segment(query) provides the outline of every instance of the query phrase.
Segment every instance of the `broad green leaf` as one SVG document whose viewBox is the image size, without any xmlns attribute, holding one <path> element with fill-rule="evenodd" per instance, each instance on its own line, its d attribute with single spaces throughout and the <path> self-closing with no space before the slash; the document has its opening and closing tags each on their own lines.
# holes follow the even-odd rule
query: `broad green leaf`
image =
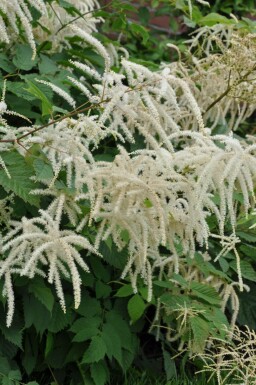
<svg viewBox="0 0 256 385">
<path fill-rule="evenodd" d="M 120 364 L 121 362 L 122 356 L 121 341 L 119 336 L 114 327 L 114 326 L 109 323 L 105 323 L 103 326 L 102 331 L 102 337 L 105 343 L 107 348 L 107 352 L 106 353 L 108 358 L 112 360 L 112 355 Z"/>
<path fill-rule="evenodd" d="M 15 55 L 13 59 L 13 64 L 19 69 L 28 71 L 32 69 L 36 64 L 37 63 L 37 59 L 32 60 L 33 53 L 31 47 L 28 45 L 22 45 L 20 44 L 16 46 L 15 51 Z"/>
<path fill-rule="evenodd" d="M 236 234 L 237 234 L 237 236 L 245 240 L 250 243 L 250 242 L 252 243 L 256 243 L 256 234 L 255 234 L 251 232 L 243 232 L 238 231 Z"/>
<path fill-rule="evenodd" d="M 206 341 L 209 335 L 209 323 L 201 318 L 202 317 L 198 317 L 194 316 L 196 317 L 190 317 L 190 323 L 193 334 L 193 351 L 196 353 L 204 352 L 203 351 L 205 347 Z"/>
<path fill-rule="evenodd" d="M 27 374 L 30 375 L 33 371 L 35 367 L 37 359 L 37 349 L 32 349 L 34 348 L 33 343 L 35 341 L 31 341 L 31 336 L 28 335 L 30 334 L 26 334 L 25 340 L 24 343 L 24 351 L 27 353 L 22 356 L 22 364 Z"/>
<path fill-rule="evenodd" d="M 193 295 L 204 300 L 209 303 L 215 305 L 219 305 L 220 303 L 220 298 L 217 291 L 212 287 L 210 285 L 204 284 L 197 282 L 193 282 L 190 284 L 190 288 L 192 291 Z"/>
<path fill-rule="evenodd" d="M 51 60 L 48 56 L 41 54 L 40 53 L 40 58 L 39 63 L 38 65 L 40 74 L 53 74 L 57 72 L 58 70 L 58 66 L 57 66 L 55 61 Z"/>
<path fill-rule="evenodd" d="M 94 363 L 90 366 L 90 370 L 92 378 L 94 381 L 96 385 L 105 385 L 107 380 L 107 373 L 105 365 L 101 362 L 96 362 L 98 363 Z"/>
<path fill-rule="evenodd" d="M 252 283 L 250 283 L 250 290 L 248 293 L 246 292 L 239 293 L 239 300 L 240 304 L 238 316 L 237 320 L 240 325 L 247 325 L 251 329 L 256 329 L 256 300 L 255 302 L 256 294 L 256 284 Z"/>
<path fill-rule="evenodd" d="M 128 284 L 124 285 L 119 289 L 115 295 L 117 297 L 127 297 L 132 295 L 133 294 L 133 290 L 131 284 Z"/>
<path fill-rule="evenodd" d="M 48 327 L 51 317 L 50 318 L 50 313 L 41 302 L 36 299 L 33 295 L 27 294 L 23 296 L 24 319 L 25 321 L 25 328 L 29 328 L 33 325 L 38 333 L 43 333 Z"/>
<path fill-rule="evenodd" d="M 173 378 L 177 376 L 176 366 L 175 365 L 174 360 L 169 352 L 168 352 L 163 349 L 163 353 L 164 365 L 165 372 L 167 381 L 168 381 Z"/>
<path fill-rule="evenodd" d="M 119 337 L 121 344 L 122 348 L 129 350 L 132 354 L 134 350 L 133 340 L 133 337 L 130 326 L 129 327 L 128 322 L 123 319 L 118 312 L 112 310 L 106 314 L 106 322 L 114 327 L 115 331 Z"/>
<path fill-rule="evenodd" d="M 4 170 L 0 168 L 0 185 L 8 192 L 13 192 L 22 199 L 27 202 L 38 207 L 39 203 L 39 197 L 31 195 L 30 191 L 36 188 L 36 184 L 30 180 L 30 177 L 34 175 L 32 167 L 27 164 L 24 159 L 19 153 L 15 151 L 8 152 L 2 153 L 0 155 L 4 161 L 11 177 L 9 178 Z"/>
<path fill-rule="evenodd" d="M 242 276 L 242 277 L 254 282 L 256 282 L 256 272 L 252 266 L 249 262 L 244 260 L 240 260 L 240 265 Z M 237 272 L 237 266 L 236 261 L 231 261 L 230 266 L 233 270 Z"/>
<path fill-rule="evenodd" d="M 107 348 L 105 343 L 101 336 L 93 336 L 91 342 L 88 348 L 84 354 L 82 361 L 82 363 L 93 363 L 98 362 L 102 359 L 103 359 L 107 351 Z"/>
<path fill-rule="evenodd" d="M 75 336 L 72 341 L 75 342 L 83 342 L 88 340 L 89 339 L 90 339 L 98 334 L 99 334 L 99 330 L 97 326 L 92 323 L 93 324 L 87 325 L 80 330 L 79 331 Z M 92 320 L 93 322 L 93 319 Z"/>
<path fill-rule="evenodd" d="M 85 292 L 83 296 L 82 294 L 82 300 L 79 306 L 76 310 L 77 313 L 85 317 L 93 317 L 96 315 L 100 315 L 102 311 L 100 301 L 94 298 L 92 298 L 86 293 Z"/>
<path fill-rule="evenodd" d="M 50 313 L 52 311 L 54 303 L 54 297 L 50 288 L 47 288 L 44 284 L 42 280 L 38 281 L 36 281 L 31 283 L 28 288 L 28 291 L 34 295 L 47 309 Z"/>
<path fill-rule="evenodd" d="M 139 294 L 136 294 L 129 300 L 128 305 L 128 312 L 132 322 L 136 322 L 143 314 L 145 310 L 146 306 L 145 302 L 144 302 Z"/>
<path fill-rule="evenodd" d="M 0 68 L 4 70 L 5 72 L 10 73 L 14 72 L 15 71 L 15 67 L 12 63 L 7 55 L 2 52 L 1 54 L 0 52 Z"/>
<path fill-rule="evenodd" d="M 255 260 L 256 258 L 256 247 L 250 246 L 252 245 L 246 245 L 244 244 L 239 247 L 239 251 L 250 257 Z"/>
<path fill-rule="evenodd" d="M 109 297 L 112 289 L 111 289 L 110 285 L 108 285 L 104 283 L 99 280 L 97 280 L 95 285 L 95 289 L 96 297 L 97 299 L 101 298 L 105 298 Z"/>
<path fill-rule="evenodd" d="M 34 160 L 33 165 L 36 175 L 37 180 L 41 181 L 45 180 L 49 180 L 53 178 L 54 174 L 53 173 L 52 167 L 42 159 L 38 158 Z"/>
<path fill-rule="evenodd" d="M 5 319 L 2 319 L 0 325 L 0 329 L 2 333 L 7 340 L 13 344 L 17 346 L 21 349 L 22 347 L 22 336 L 23 332 L 22 325 L 19 323 L 17 323 L 17 324 L 13 321 L 11 326 L 7 328 L 7 327 L 5 324 Z"/>
<path fill-rule="evenodd" d="M 59 303 L 55 302 L 53 309 L 51 318 L 47 329 L 53 333 L 56 333 L 62 330 L 70 324 L 72 320 L 72 315 L 70 307 L 67 310 L 65 314 L 61 308 Z"/>
<path fill-rule="evenodd" d="M 191 302 L 191 298 L 186 295 L 180 295 L 178 292 L 177 294 L 165 293 L 160 297 L 160 301 L 171 309 L 174 310 L 178 310 L 181 308 L 186 307 L 184 306 L 189 307 Z"/>
<path fill-rule="evenodd" d="M 209 13 L 209 14 L 205 16 L 198 20 L 198 23 L 201 25 L 212 26 L 216 24 L 220 24 L 229 25 L 235 24 L 235 23 L 234 19 L 228 19 L 228 18 L 217 13 Z"/>
<path fill-rule="evenodd" d="M 98 329 L 99 329 L 100 325 L 102 321 L 101 317 L 97 316 L 93 316 L 95 317 L 85 317 L 79 318 L 74 322 L 70 328 L 70 332 L 71 331 L 74 333 L 79 333 L 80 331 L 89 327 L 92 325 Z"/>
<path fill-rule="evenodd" d="M 30 93 L 36 97 L 41 100 L 42 104 L 42 116 L 49 115 L 51 115 L 52 111 L 52 105 L 51 103 L 44 93 L 33 83 L 30 80 L 26 79 L 26 82 L 29 87 L 25 90 Z"/>
<path fill-rule="evenodd" d="M 99 330 L 96 326 L 92 324 L 93 325 L 87 325 L 76 334 L 72 341 L 75 342 L 84 342 L 99 334 L 100 331 Z"/>
</svg>

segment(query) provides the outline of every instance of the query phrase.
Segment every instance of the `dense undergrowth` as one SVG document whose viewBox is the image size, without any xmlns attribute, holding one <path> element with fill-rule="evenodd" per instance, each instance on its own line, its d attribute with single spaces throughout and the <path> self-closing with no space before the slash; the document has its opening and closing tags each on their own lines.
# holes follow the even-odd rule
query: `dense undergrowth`
<svg viewBox="0 0 256 385">
<path fill-rule="evenodd" d="M 255 153 L 256 23 L 253 19 L 253 2 L 233 1 L 212 2 L 183 0 L 142 2 L 138 7 L 128 2 L 115 0 L 105 4 L 92 0 L 16 0 L 12 2 L 5 0 L 0 3 L 0 87 L 2 94 L 0 105 L 0 214 L 1 250 L 0 380 L 0 384 L 59 385 L 149 384 L 159 378 L 159 384 L 191 385 L 190 378 L 219 385 L 256 384 L 256 302 Z M 170 35 L 147 27 L 153 15 L 170 15 Z"/>
</svg>

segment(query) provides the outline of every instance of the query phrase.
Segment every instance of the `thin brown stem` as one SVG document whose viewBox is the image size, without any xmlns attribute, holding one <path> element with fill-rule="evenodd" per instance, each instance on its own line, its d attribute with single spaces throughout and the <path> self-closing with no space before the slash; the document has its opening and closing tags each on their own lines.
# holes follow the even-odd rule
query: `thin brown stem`
<svg viewBox="0 0 256 385">
<path fill-rule="evenodd" d="M 228 94 L 234 86 L 234 85 L 236 86 L 247 80 L 248 76 L 256 69 L 256 64 L 253 68 L 248 71 L 247 72 L 236 84 L 230 85 L 230 80 L 231 72 L 229 73 L 228 86 L 226 90 L 209 105 L 204 113 L 205 114 L 211 109 L 220 101 L 226 96 L 228 95 Z"/>
</svg>

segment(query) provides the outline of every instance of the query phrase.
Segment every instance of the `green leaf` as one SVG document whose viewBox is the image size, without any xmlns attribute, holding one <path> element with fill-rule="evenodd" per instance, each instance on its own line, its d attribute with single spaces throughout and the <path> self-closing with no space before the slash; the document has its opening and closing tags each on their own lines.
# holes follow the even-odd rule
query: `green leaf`
<svg viewBox="0 0 256 385">
<path fill-rule="evenodd" d="M 29 285 L 28 290 L 31 293 L 46 307 L 49 312 L 52 312 L 53 307 L 54 303 L 54 297 L 51 290 L 45 286 L 45 285 L 41 279 L 40 282 L 36 281 L 37 282 L 33 282 Z"/>
<path fill-rule="evenodd" d="M 116 294 L 114 295 L 117 297 L 127 297 L 132 295 L 133 294 L 133 290 L 131 284 L 125 284 L 127 285 L 123 285 L 120 289 L 119 288 Z"/>
<path fill-rule="evenodd" d="M 23 296 L 24 317 L 25 323 L 25 328 L 30 328 L 33 324 L 37 332 L 38 333 L 43 333 L 47 328 L 49 324 L 51 318 L 50 317 L 50 312 L 48 312 L 43 304 L 36 299 L 33 295 L 27 294 Z"/>
<path fill-rule="evenodd" d="M 39 69 L 39 72 L 42 74 L 53 74 L 57 72 L 58 71 L 58 67 L 55 62 L 48 57 L 48 56 L 41 54 L 40 55 L 40 60 L 38 65 Z"/>
<path fill-rule="evenodd" d="M 98 280 L 97 282 L 96 280 L 95 288 L 96 298 L 105 298 L 109 297 L 109 296 L 111 292 L 111 287 L 108 285 Z"/>
<path fill-rule="evenodd" d="M 79 333 L 80 331 L 89 327 L 92 325 L 99 329 L 100 326 L 102 321 L 101 317 L 97 316 L 91 317 L 83 317 L 78 319 L 74 322 L 70 328 L 70 332 L 71 331 L 74 333 Z"/>
<path fill-rule="evenodd" d="M 239 251 L 240 251 L 245 254 L 245 255 L 250 257 L 255 260 L 256 256 L 256 247 L 254 247 L 250 245 L 245 245 L 245 244 L 239 247 Z"/>
<path fill-rule="evenodd" d="M 82 363 L 94 363 L 99 361 L 104 358 L 105 355 L 107 351 L 107 348 L 105 343 L 103 339 L 99 336 L 93 336 L 90 344 L 83 357 Z"/>
<path fill-rule="evenodd" d="M 209 335 L 209 323 L 201 318 L 202 317 L 191 317 L 190 319 L 190 323 L 193 334 L 193 351 L 196 353 L 204 352 L 203 351 L 205 347 L 206 341 Z"/>
<path fill-rule="evenodd" d="M 99 330 L 97 326 L 93 324 L 89 324 L 89 325 L 84 326 L 75 336 L 72 341 L 75 342 L 83 342 L 88 340 L 89 339 L 90 339 L 98 334 L 99 334 Z M 92 320 L 93 322 L 93 319 Z"/>
<path fill-rule="evenodd" d="M 204 284 L 197 282 L 193 282 L 190 284 L 190 288 L 192 291 L 193 295 L 204 300 L 209 303 L 215 305 L 220 305 L 220 298 L 218 292 L 212 287 L 210 285 Z"/>
<path fill-rule="evenodd" d="M 22 199 L 27 202 L 38 207 L 39 203 L 39 197 L 31 195 L 30 192 L 32 190 L 36 187 L 35 183 L 30 180 L 30 177 L 34 175 L 32 167 L 27 164 L 24 159 L 19 153 L 15 151 L 8 152 L 2 153 L 0 155 L 5 163 L 10 174 L 11 178 L 8 177 L 3 169 L 0 169 L 0 185 L 8 192 L 13 192 Z"/>
<path fill-rule="evenodd" d="M 256 234 L 251 233 L 247 232 L 246 233 L 244 232 L 237 232 L 237 235 L 238 237 L 243 239 L 250 243 L 250 242 L 252 243 L 256 243 Z"/>
<path fill-rule="evenodd" d="M 70 307 L 69 309 L 68 307 L 66 312 L 65 314 L 61 308 L 59 303 L 55 302 L 52 313 L 51 319 L 48 326 L 48 330 L 52 332 L 53 333 L 57 333 L 62 330 L 69 325 L 70 325 L 72 319 L 72 315 Z"/>
<path fill-rule="evenodd" d="M 35 171 L 37 180 L 41 181 L 45 180 L 49 180 L 53 178 L 54 174 L 53 173 L 52 167 L 42 159 L 38 158 L 36 159 L 35 159 L 33 163 L 33 167 Z"/>
<path fill-rule="evenodd" d="M 128 305 L 128 312 L 132 322 L 136 322 L 143 314 L 146 307 L 146 305 L 144 301 L 142 299 L 140 295 L 136 294 L 129 300 Z"/>
<path fill-rule="evenodd" d="M 121 342 L 120 338 L 113 325 L 109 324 L 110 323 L 106 323 L 103 325 L 102 334 L 102 339 L 103 339 L 105 343 L 107 348 L 107 352 L 106 353 L 108 358 L 111 359 L 113 357 L 121 364 L 122 355 Z"/>
<path fill-rule="evenodd" d="M 28 45 L 22 45 L 20 44 L 16 46 L 15 51 L 15 55 L 13 59 L 13 64 L 19 69 L 28 71 L 30 70 L 36 65 L 37 61 L 36 59 L 32 60 L 33 52 L 30 46 Z"/>
<path fill-rule="evenodd" d="M 131 25 L 130 23 L 130 28 L 133 34 L 141 38 L 142 38 L 142 43 L 145 44 L 146 44 L 149 38 L 149 34 L 147 30 L 142 26 L 138 24 L 132 23 Z"/>
<path fill-rule="evenodd" d="M 46 358 L 51 351 L 52 351 L 54 344 L 54 337 L 52 333 L 48 331 L 46 339 L 46 344 L 45 348 L 44 357 Z"/>
<path fill-rule="evenodd" d="M 191 298 L 186 295 L 182 295 L 182 297 L 180 294 L 176 295 L 175 294 L 165 293 L 160 297 L 160 301 L 171 309 L 173 310 L 177 310 L 181 307 L 182 308 L 186 306 L 187 307 L 189 307 L 191 302 Z"/>
<path fill-rule="evenodd" d="M 6 326 L 3 319 L 2 321 L 1 319 L 0 328 L 2 333 L 7 340 L 13 344 L 17 346 L 21 349 L 22 347 L 22 337 L 23 331 L 22 327 L 19 322 L 17 324 L 13 321 L 11 326 L 8 329 Z"/>
<path fill-rule="evenodd" d="M 27 83 L 29 87 L 26 90 L 37 98 L 41 100 L 42 104 L 42 116 L 49 115 L 51 115 L 52 111 L 52 105 L 51 103 L 44 93 L 33 83 L 30 80 L 26 79 L 26 83 Z"/>
<path fill-rule="evenodd" d="M 170 353 L 166 351 L 163 349 L 164 367 L 167 381 L 175 377 L 177 377 L 177 373 L 175 364 L 173 359 Z"/>
<path fill-rule="evenodd" d="M 105 385 L 107 380 L 107 374 L 106 369 L 103 363 L 101 362 L 96 362 L 98 363 L 94 363 L 90 366 L 90 370 L 92 378 L 94 381 L 96 385 Z"/>
<path fill-rule="evenodd" d="M 15 66 L 11 63 L 9 58 L 6 54 L 2 53 L 0 53 L 0 68 L 4 70 L 5 72 L 10 73 L 14 72 L 15 70 Z"/>
<path fill-rule="evenodd" d="M 240 304 L 238 316 L 237 320 L 240 325 L 247 325 L 251 329 L 256 329 L 256 300 L 255 302 L 256 294 L 256 284 L 252 283 L 250 283 L 250 290 L 249 292 L 245 292 L 239 293 L 239 300 Z"/>
<path fill-rule="evenodd" d="M 124 348 L 128 350 L 129 350 L 132 354 L 134 350 L 133 341 L 133 337 L 130 326 L 128 324 L 120 315 L 119 313 L 113 310 L 109 312 L 108 312 L 106 316 L 106 322 L 114 327 L 115 331 L 119 337 L 121 344 L 122 348 Z"/>
<path fill-rule="evenodd" d="M 228 18 L 217 13 L 209 13 L 209 14 L 205 16 L 198 20 L 198 24 L 202 25 L 211 26 L 215 25 L 216 24 L 222 24 L 226 25 L 235 24 L 235 21 L 232 19 L 228 19 Z"/>
<path fill-rule="evenodd" d="M 240 260 L 240 265 L 242 276 L 242 277 L 254 282 L 256 282 L 256 272 L 252 266 L 249 262 L 244 260 Z M 236 273 L 237 271 L 237 264 L 234 260 L 230 262 L 230 266 Z"/>
</svg>

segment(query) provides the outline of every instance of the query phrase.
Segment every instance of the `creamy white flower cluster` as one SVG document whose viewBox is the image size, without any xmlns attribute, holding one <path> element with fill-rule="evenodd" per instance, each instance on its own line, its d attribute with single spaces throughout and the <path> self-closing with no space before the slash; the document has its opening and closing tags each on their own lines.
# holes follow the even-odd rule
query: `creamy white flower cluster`
<svg viewBox="0 0 256 385">
<path fill-rule="evenodd" d="M 33 59 L 36 54 L 36 45 L 34 37 L 32 25 L 31 25 L 33 18 L 29 7 L 33 7 L 39 11 L 42 15 L 47 13 L 45 2 L 42 0 L 1 0 L 0 5 L 0 40 L 8 44 L 12 39 L 13 34 L 17 37 L 20 32 L 18 26 L 18 21 L 19 19 L 26 35 L 28 43 L 29 43 L 33 51 Z M 6 25 L 6 18 L 8 22 L 8 25 Z"/>
<path fill-rule="evenodd" d="M 203 114 L 204 121 L 211 126 L 212 131 L 217 125 L 222 125 L 227 127 L 227 131 L 236 131 L 243 122 L 252 115 L 256 108 L 256 101 L 255 96 L 256 82 L 255 78 L 256 72 L 255 60 L 256 48 L 256 42 L 254 34 L 242 32 L 237 29 L 235 21 L 234 24 L 224 26 L 220 24 L 210 27 L 203 27 L 196 31 L 195 36 L 187 42 L 192 55 L 190 64 L 186 66 L 180 61 L 170 65 L 171 71 L 183 79 L 188 83 Z"/>
<path fill-rule="evenodd" d="M 198 247 L 207 249 L 209 237 L 218 237 L 224 248 L 223 255 L 229 251 L 234 252 L 237 261 L 238 281 L 221 293 L 222 283 L 215 282 L 224 302 L 231 296 L 236 314 L 238 309 L 237 298 L 232 290 L 234 285 L 243 290 L 239 256 L 236 249 L 237 238 L 235 233 L 237 217 L 241 212 L 247 214 L 254 206 L 255 200 L 254 191 L 256 168 L 255 153 L 256 145 L 248 140 L 240 141 L 231 134 L 213 136 L 210 129 L 206 128 L 202 113 L 205 109 L 203 102 L 204 95 L 197 83 L 210 81 L 205 67 L 200 79 L 199 70 L 189 77 L 185 67 L 179 62 L 155 72 L 126 58 L 121 58 L 119 74 L 111 70 L 111 58 L 103 44 L 85 29 L 72 25 L 72 30 L 101 55 L 105 63 L 104 73 L 98 72 L 91 64 L 72 61 L 71 65 L 83 72 L 85 79 L 89 76 L 94 79 L 91 86 L 71 74 L 68 80 L 84 94 L 86 103 L 91 103 L 91 108 L 75 117 L 66 117 L 43 127 L 34 127 L 34 131 L 25 127 L 13 131 L 5 124 L 1 130 L 4 138 L 13 139 L 18 150 L 23 156 L 34 143 L 40 146 L 53 171 L 53 178 L 40 180 L 45 187 L 30 193 L 49 196 L 49 206 L 39 212 L 34 219 L 23 218 L 19 223 L 13 223 L 13 228 L 3 238 L 1 247 L 3 256 L 0 265 L 0 275 L 5 279 L 4 292 L 8 300 L 7 326 L 11 324 L 14 308 L 14 297 L 12 287 L 12 275 L 19 274 L 32 278 L 39 273 L 55 286 L 61 305 L 65 311 L 65 303 L 61 281 L 64 277 L 72 281 L 76 308 L 81 300 L 79 266 L 87 272 L 86 252 L 97 254 L 101 242 L 111 237 L 120 250 L 127 247 L 129 256 L 121 277 L 130 275 L 134 293 L 137 289 L 137 277 L 142 277 L 149 288 L 148 300 L 152 295 L 152 280 L 161 266 L 170 271 L 184 273 L 184 262 L 177 252 L 177 245 L 181 245 L 183 254 L 192 258 Z M 114 138 L 124 146 L 118 145 L 118 155 L 110 162 L 97 161 L 95 150 L 105 138 Z M 124 149 L 127 142 L 134 142 L 138 133 L 143 139 L 142 148 L 131 154 Z M 44 82 L 75 108 L 75 99 L 51 83 Z M 94 224 L 97 231 L 93 246 L 83 234 L 83 228 L 89 229 Z M 218 234 L 211 234 L 207 219 L 211 215 L 215 215 L 219 227 Z M 234 202 L 234 192 L 242 193 L 244 202 L 242 206 Z M 231 224 L 233 234 L 229 237 L 225 236 L 224 227 L 228 220 Z M 66 215 L 74 229 L 63 229 L 63 219 Z M 170 252 L 169 260 L 159 252 L 162 245 Z M 223 62 L 234 55 L 225 48 L 223 52 Z M 1 143 L 1 149 L 10 149 L 11 143 Z M 57 185 L 61 172 L 67 178 Z M 26 135 L 19 146 L 18 139 L 20 134 Z M 88 6 L 90 11 L 94 3 L 89 1 Z M 89 209 L 83 210 L 86 205 Z"/>
<path fill-rule="evenodd" d="M 48 2 L 44 0 L 1 0 L 0 5 L 0 42 L 9 43 L 14 41 L 20 35 L 19 22 L 24 30 L 27 40 L 33 51 L 33 58 L 35 58 L 36 52 L 36 41 L 40 43 L 47 41 L 51 41 L 53 51 L 60 51 L 63 47 L 68 44 L 67 38 L 75 35 L 71 26 L 76 25 L 89 33 L 97 31 L 96 24 L 104 19 L 93 17 L 93 11 L 100 6 L 96 0 L 69 0 L 69 3 L 76 11 L 71 14 L 56 1 Z M 40 12 L 41 16 L 37 29 L 32 27 L 33 17 L 31 12 L 33 8 Z"/>
</svg>

